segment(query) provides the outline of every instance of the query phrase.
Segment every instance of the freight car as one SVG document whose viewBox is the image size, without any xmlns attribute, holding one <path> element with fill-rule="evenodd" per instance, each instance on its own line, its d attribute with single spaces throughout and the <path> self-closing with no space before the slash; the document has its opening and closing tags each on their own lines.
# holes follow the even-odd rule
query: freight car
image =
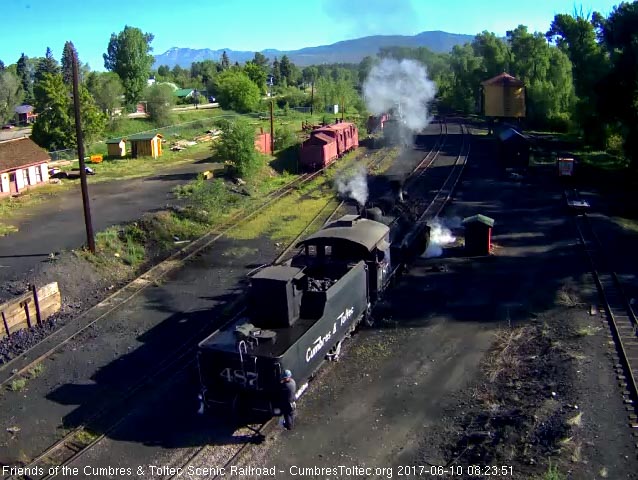
<svg viewBox="0 0 638 480">
<path fill-rule="evenodd" d="M 327 225 L 298 244 L 300 252 L 285 264 L 268 266 L 252 276 L 246 317 L 237 319 L 199 343 L 198 360 L 201 387 L 200 412 L 215 403 L 230 405 L 249 405 L 250 409 L 273 413 L 281 375 L 286 370 L 291 370 L 299 386 L 297 398 L 306 390 L 309 380 L 325 359 L 333 359 L 339 355 L 342 341 L 363 321 L 369 320 L 372 307 L 387 288 L 392 275 L 412 245 L 419 245 L 418 250 L 425 250 L 426 242 L 414 240 L 425 232 L 404 231 L 409 221 L 396 222 L 377 208 L 368 213 L 382 221 L 377 221 L 358 215 L 347 215 Z M 402 232 L 399 238 L 394 232 Z"/>
<path fill-rule="evenodd" d="M 301 145 L 300 164 L 304 170 L 311 171 L 326 167 L 342 156 L 346 153 L 357 148 L 359 144 L 357 127 L 354 123 L 338 121 L 335 124 L 323 126 L 312 131 L 309 138 Z"/>
</svg>

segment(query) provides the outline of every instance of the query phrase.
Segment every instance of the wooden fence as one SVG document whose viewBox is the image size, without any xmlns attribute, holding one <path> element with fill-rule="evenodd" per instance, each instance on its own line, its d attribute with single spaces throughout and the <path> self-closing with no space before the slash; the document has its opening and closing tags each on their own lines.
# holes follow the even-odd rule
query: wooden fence
<svg viewBox="0 0 638 480">
<path fill-rule="evenodd" d="M 32 286 L 31 291 L 0 305 L 0 314 L 2 321 L 2 325 L 0 325 L 0 338 L 7 336 L 13 332 L 39 324 L 55 313 L 59 311 L 61 307 L 61 296 L 57 282 L 54 282 L 39 288 Z"/>
</svg>

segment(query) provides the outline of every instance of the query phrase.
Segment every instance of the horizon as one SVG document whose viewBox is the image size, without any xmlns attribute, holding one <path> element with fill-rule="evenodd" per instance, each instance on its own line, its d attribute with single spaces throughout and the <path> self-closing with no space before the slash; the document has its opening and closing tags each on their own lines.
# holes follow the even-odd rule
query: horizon
<svg viewBox="0 0 638 480">
<path fill-rule="evenodd" d="M 501 36 L 521 23 L 533 31 L 547 31 L 555 14 L 582 11 L 586 14 L 596 10 L 607 15 L 619 1 L 593 0 L 577 5 L 572 1 L 561 0 L 541 5 L 532 4 L 516 5 L 500 0 L 492 2 L 489 9 L 469 0 L 456 0 L 452 9 L 448 4 L 428 5 L 425 1 L 401 0 L 393 4 L 379 0 L 351 0 L 346 11 L 342 0 L 326 0 L 311 2 L 302 8 L 291 0 L 281 0 L 271 8 L 258 10 L 263 4 L 249 0 L 237 1 L 219 0 L 213 5 L 202 6 L 189 2 L 176 6 L 167 0 L 134 3 L 112 0 L 107 10 L 96 0 L 87 0 L 79 6 L 72 0 L 6 0 L 5 25 L 29 25 L 29 36 L 17 42 L 15 31 L 5 28 L 0 33 L 3 47 L 0 53 L 0 59 L 7 65 L 15 63 L 23 52 L 30 58 L 43 56 L 48 46 L 59 62 L 65 41 L 70 40 L 74 43 L 81 61 L 97 71 L 105 71 L 102 55 L 106 50 L 111 34 L 121 32 L 126 24 L 154 35 L 152 55 L 160 55 L 173 48 L 248 51 L 278 50 L 285 51 L 327 45 L 368 36 L 413 35 L 429 31 L 474 35 L 486 30 Z M 248 36 L 236 33 L 241 31 L 252 32 Z M 147 15 L 151 5 L 155 16 Z M 312 18 L 312 28 L 308 28 L 308 18 Z M 458 15 L 459 10 L 465 12 L 461 19 Z"/>
</svg>

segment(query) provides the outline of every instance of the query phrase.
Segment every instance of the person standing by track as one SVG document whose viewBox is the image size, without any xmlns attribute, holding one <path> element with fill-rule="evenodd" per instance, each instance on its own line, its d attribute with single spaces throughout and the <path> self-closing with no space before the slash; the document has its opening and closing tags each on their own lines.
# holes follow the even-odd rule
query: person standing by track
<svg viewBox="0 0 638 480">
<path fill-rule="evenodd" d="M 284 427 L 288 430 L 292 430 L 294 427 L 294 418 L 296 406 L 295 402 L 296 398 L 296 383 L 292 376 L 292 372 L 289 370 L 285 370 L 282 375 L 281 380 L 281 397 L 280 401 Z"/>
</svg>

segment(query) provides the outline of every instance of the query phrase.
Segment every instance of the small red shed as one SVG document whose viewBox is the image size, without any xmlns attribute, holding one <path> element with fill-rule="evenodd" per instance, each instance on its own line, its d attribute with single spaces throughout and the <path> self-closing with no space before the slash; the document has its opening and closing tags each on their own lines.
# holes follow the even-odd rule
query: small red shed
<svg viewBox="0 0 638 480">
<path fill-rule="evenodd" d="M 479 214 L 465 218 L 462 222 L 465 228 L 465 250 L 469 256 L 476 256 L 489 255 L 491 247 L 491 233 L 495 222 L 492 218 Z"/>
<path fill-rule="evenodd" d="M 263 154 L 272 154 L 271 145 L 271 137 L 270 133 L 265 133 L 262 128 L 255 138 L 255 146 L 256 150 Z"/>
</svg>

